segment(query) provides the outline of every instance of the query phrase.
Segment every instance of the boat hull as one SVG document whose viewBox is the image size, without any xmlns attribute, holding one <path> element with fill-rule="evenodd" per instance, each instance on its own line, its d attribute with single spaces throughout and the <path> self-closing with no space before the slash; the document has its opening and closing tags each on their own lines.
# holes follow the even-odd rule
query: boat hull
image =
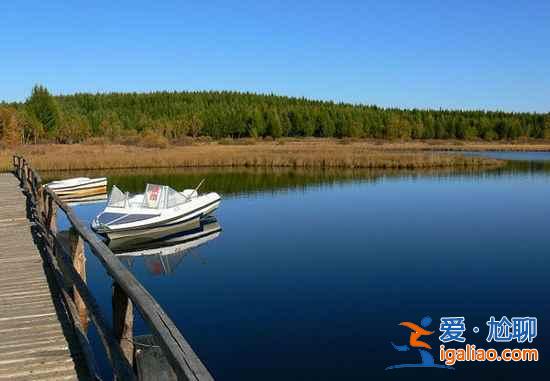
<svg viewBox="0 0 550 381">
<path fill-rule="evenodd" d="M 219 234 L 221 228 L 214 217 L 208 217 L 204 219 L 197 219 L 168 228 L 158 229 L 139 236 L 126 237 L 110 240 L 107 245 L 118 255 L 133 256 L 140 255 L 157 254 L 160 252 L 164 254 L 171 254 L 174 252 L 180 251 L 184 248 L 190 248 L 200 244 L 202 239 L 210 240 L 210 236 Z M 170 247 L 178 247 L 178 250 L 171 250 Z"/>
<path fill-rule="evenodd" d="M 107 186 L 100 186 L 102 187 L 87 188 L 68 191 L 59 191 L 53 190 L 61 199 L 67 198 L 86 197 L 100 195 L 107 195 Z"/>
<path fill-rule="evenodd" d="M 107 180 L 104 176 L 103 178 L 97 178 L 93 179 L 85 178 L 76 178 L 58 181 L 56 181 L 46 184 L 47 188 L 52 191 L 62 200 L 67 202 L 71 202 L 79 198 L 86 198 L 100 196 L 106 196 L 107 192 Z"/>
<path fill-rule="evenodd" d="M 72 179 L 64 180 L 53 182 L 46 184 L 49 189 L 58 193 L 70 192 L 75 191 L 89 189 L 105 187 L 107 186 L 107 178 L 87 179 L 89 178 L 78 178 Z"/>
</svg>

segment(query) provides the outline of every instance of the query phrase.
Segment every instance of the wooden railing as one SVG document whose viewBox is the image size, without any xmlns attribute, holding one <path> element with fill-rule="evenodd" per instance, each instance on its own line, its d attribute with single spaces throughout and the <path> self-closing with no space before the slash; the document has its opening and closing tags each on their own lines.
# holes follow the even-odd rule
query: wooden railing
<svg viewBox="0 0 550 381">
<path fill-rule="evenodd" d="M 15 173 L 28 196 L 30 211 L 42 238 L 47 264 L 52 271 L 67 310 L 73 322 L 74 329 L 85 358 L 85 364 L 93 378 L 97 375 L 94 355 L 87 337 L 88 320 L 91 320 L 95 326 L 113 370 L 115 378 L 122 380 L 136 380 L 134 361 L 135 352 L 133 336 L 133 307 L 137 309 L 151 331 L 179 380 L 213 380 L 211 375 L 172 321 L 158 303 L 111 251 L 87 226 L 80 221 L 72 209 L 53 192 L 43 186 L 41 178 L 22 156 L 13 156 Z M 88 243 L 92 253 L 97 257 L 113 281 L 113 321 L 112 326 L 106 319 L 86 282 L 84 243 Z M 58 208 L 64 212 L 71 225 L 68 238 L 57 231 L 56 218 Z"/>
</svg>

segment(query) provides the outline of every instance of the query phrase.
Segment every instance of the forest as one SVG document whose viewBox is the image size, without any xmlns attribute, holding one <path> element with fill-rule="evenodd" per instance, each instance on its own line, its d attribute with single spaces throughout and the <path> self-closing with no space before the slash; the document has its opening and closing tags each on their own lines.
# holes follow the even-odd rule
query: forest
<svg viewBox="0 0 550 381">
<path fill-rule="evenodd" d="M 414 139 L 513 140 L 521 138 L 550 139 L 550 113 L 516 113 L 493 111 L 401 109 L 313 100 L 283 96 L 225 91 L 122 93 L 77 94 L 54 96 L 44 86 L 36 85 L 25 102 L 0 103 L 0 138 L 4 144 L 32 144 L 48 142 L 76 143 L 99 139 L 110 142 L 129 142 L 145 138 L 153 141 L 174 142 L 191 137 L 229 138 L 258 137 L 305 137 L 370 138 L 410 140 Z"/>
</svg>

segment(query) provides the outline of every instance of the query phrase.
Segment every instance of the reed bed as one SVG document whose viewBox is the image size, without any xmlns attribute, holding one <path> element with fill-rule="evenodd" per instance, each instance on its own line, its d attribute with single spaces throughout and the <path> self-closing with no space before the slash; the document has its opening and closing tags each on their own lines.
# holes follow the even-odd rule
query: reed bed
<svg viewBox="0 0 550 381">
<path fill-rule="evenodd" d="M 65 145 L 44 145 L 22 146 L 15 149 L 1 151 L 0 156 L 1 170 L 11 169 L 11 155 L 16 152 L 28 158 L 35 168 L 42 170 L 64 170 L 156 168 L 205 167 L 283 167 L 306 168 L 366 168 L 399 169 L 456 168 L 499 166 L 502 162 L 497 160 L 434 152 L 425 152 L 421 146 L 393 145 L 386 146 L 369 142 L 354 142 L 343 144 L 335 140 L 303 140 L 305 141 L 264 142 L 248 145 L 203 143 L 186 146 L 173 146 L 166 148 L 148 148 L 120 145 L 87 145 L 83 144 Z"/>
<path fill-rule="evenodd" d="M 385 150 L 404 150 L 427 151 L 501 151 L 526 152 L 528 151 L 539 152 L 550 152 L 550 141 L 521 141 L 499 142 L 468 141 L 448 140 L 423 140 L 421 141 L 398 142 L 386 141 L 371 141 L 371 144 L 375 144 Z"/>
</svg>

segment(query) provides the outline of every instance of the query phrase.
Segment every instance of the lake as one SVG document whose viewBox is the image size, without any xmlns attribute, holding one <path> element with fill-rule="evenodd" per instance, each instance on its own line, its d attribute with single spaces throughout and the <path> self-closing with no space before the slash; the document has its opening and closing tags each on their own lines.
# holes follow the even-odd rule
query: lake
<svg viewBox="0 0 550 381">
<path fill-rule="evenodd" d="M 203 170 L 108 172 L 109 182 L 131 192 L 143 191 L 146 182 L 167 184 L 176 188 L 193 187 L 205 176 L 204 190 L 217 190 L 224 198 L 216 216 L 222 231 L 218 236 L 173 258 L 134 257 L 124 262 L 165 309 L 217 380 L 291 380 L 440 379 L 473 380 L 533 378 L 542 380 L 548 372 L 550 295 L 550 233 L 550 157 L 549 153 L 529 153 L 497 170 L 448 172 L 381 171 Z M 540 363 L 455 363 L 455 371 L 443 369 L 384 369 L 390 365 L 419 362 L 417 351 L 396 351 L 392 344 L 407 345 L 410 330 L 397 324 L 406 321 L 419 323 L 426 314 L 432 317 L 433 335 L 421 338 L 433 346 L 432 355 L 439 361 L 439 318 L 465 316 L 465 341 L 481 348 L 539 348 Z M 532 344 L 486 343 L 489 317 L 538 317 L 538 333 Z M 111 312 L 111 281 L 94 256 L 87 252 L 88 280 L 104 311 Z M 105 205 L 99 204 L 75 207 L 80 217 L 88 223 Z M 138 315 L 135 334 L 149 333 Z M 91 327 L 90 336 L 99 353 L 100 345 Z M 108 374 L 106 360 L 99 357 L 102 372 Z M 72 174 L 49 174 L 58 179 Z M 449 343 L 447 347 L 459 347 L 465 344 Z M 60 216 L 60 228 L 68 225 Z M 503 158 L 515 160 L 517 153 Z"/>
</svg>

